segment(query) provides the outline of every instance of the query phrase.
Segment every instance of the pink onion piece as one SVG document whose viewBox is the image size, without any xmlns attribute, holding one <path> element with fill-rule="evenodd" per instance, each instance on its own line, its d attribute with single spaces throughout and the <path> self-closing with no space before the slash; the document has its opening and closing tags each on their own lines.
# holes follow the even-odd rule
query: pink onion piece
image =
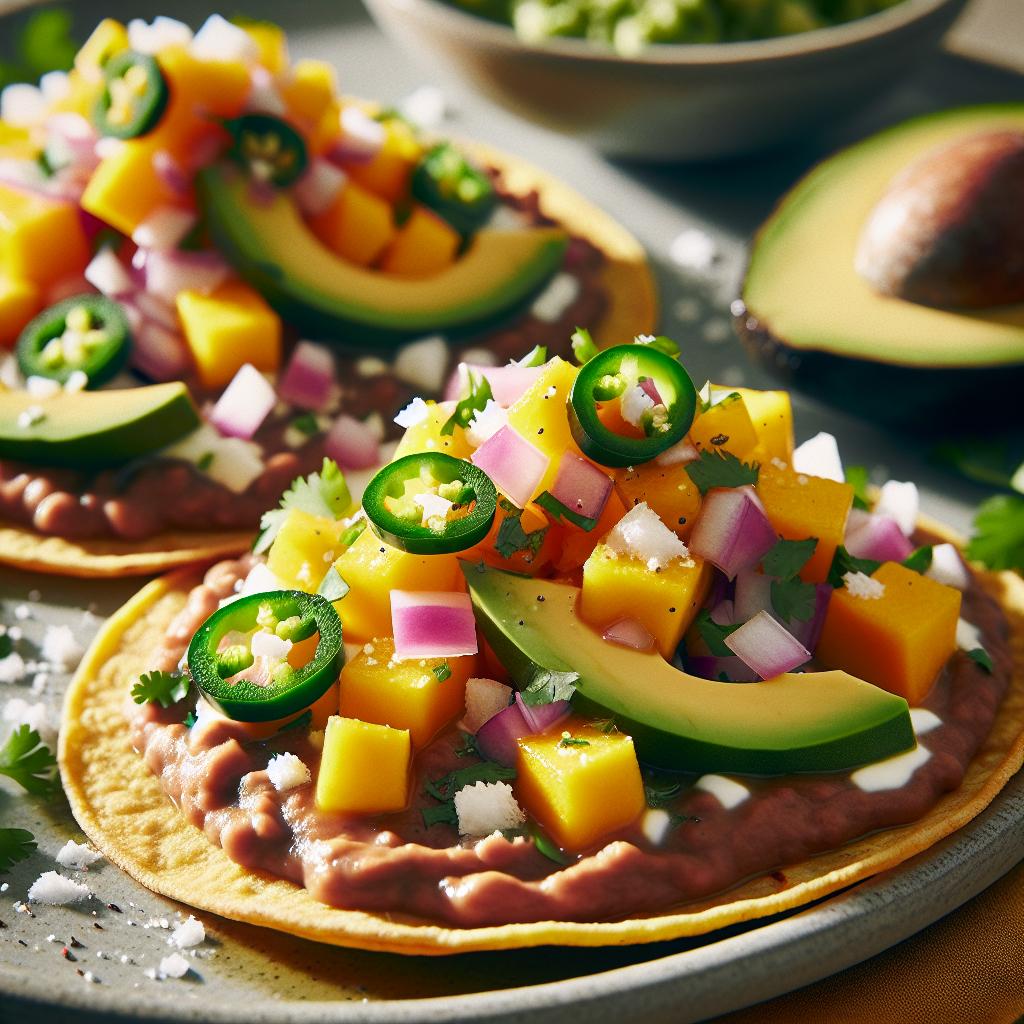
<svg viewBox="0 0 1024 1024">
<path fill-rule="evenodd" d="M 653 378 L 648 377 L 638 382 L 639 386 L 651 399 L 656 405 L 664 404 Z"/>
<path fill-rule="evenodd" d="M 777 534 L 768 519 L 760 500 L 752 488 L 748 487 L 715 489 L 708 492 L 690 539 L 689 550 L 716 565 L 731 581 L 741 570 L 755 566 L 777 541 Z"/>
<path fill-rule="evenodd" d="M 469 371 L 485 378 L 490 386 L 494 400 L 503 407 L 509 407 L 516 401 L 533 385 L 543 371 L 544 366 L 526 367 L 513 363 L 502 366 L 486 366 L 468 363 L 460 363 L 450 379 L 445 392 L 445 398 L 449 400 L 458 400 L 467 388 Z"/>
<path fill-rule="evenodd" d="M 508 767 L 516 766 L 518 747 L 516 739 L 531 735 L 535 732 L 523 714 L 522 704 L 516 702 L 500 711 L 480 727 L 474 736 L 477 748 L 486 759 Z"/>
<path fill-rule="evenodd" d="M 81 274 L 72 274 L 57 281 L 48 287 L 44 294 L 44 305 L 49 306 L 74 296 L 79 295 L 93 293 L 95 290 L 87 279 Z"/>
<path fill-rule="evenodd" d="M 759 680 L 757 674 L 738 657 L 718 657 L 707 655 L 693 655 L 686 659 L 685 667 L 691 674 L 717 681 L 722 681 L 723 675 L 728 682 L 753 682 Z"/>
<path fill-rule="evenodd" d="M 478 653 L 478 645 L 475 620 L 471 602 L 468 594 L 452 592 L 423 592 L 392 590 L 390 594 L 395 654 L 398 659 L 417 658 L 454 657 Z"/>
<path fill-rule="evenodd" d="M 327 347 L 301 340 L 296 346 L 280 379 L 278 389 L 281 399 L 302 409 L 320 411 L 328 404 L 335 379 L 335 365 L 333 356 Z"/>
<path fill-rule="evenodd" d="M 191 186 L 191 176 L 172 154 L 165 150 L 158 150 L 153 156 L 152 161 L 153 169 L 159 180 L 179 196 L 187 195 Z"/>
<path fill-rule="evenodd" d="M 497 431 L 473 453 L 470 460 L 489 476 L 499 491 L 520 508 L 524 508 L 533 498 L 550 463 L 550 458 L 510 427 L 506 426 Z"/>
<path fill-rule="evenodd" d="M 95 288 L 105 296 L 116 296 L 128 294 L 135 287 L 129 271 L 110 248 L 104 246 L 93 258 L 87 266 L 84 273 L 85 279 Z"/>
<path fill-rule="evenodd" d="M 724 638 L 725 645 L 731 650 L 762 679 L 769 679 L 790 671 L 806 663 L 811 657 L 810 652 L 790 633 L 766 612 L 762 611 Z"/>
<path fill-rule="evenodd" d="M 152 322 L 144 322 L 143 326 L 135 333 L 129 359 L 132 366 L 142 374 L 157 382 L 162 382 L 177 379 L 188 373 L 191 367 L 191 361 L 187 347 L 180 335 L 171 332 Z"/>
<path fill-rule="evenodd" d="M 387 134 L 384 126 L 361 109 L 353 105 L 347 105 L 342 109 L 339 120 L 340 136 L 329 151 L 329 157 L 342 163 L 365 163 L 373 159 L 383 146 Z"/>
<path fill-rule="evenodd" d="M 570 712 L 570 702 L 566 700 L 555 701 L 544 704 L 530 705 L 524 701 L 521 693 L 516 693 L 515 701 L 532 733 L 541 733 L 553 728 L 567 717 Z"/>
<path fill-rule="evenodd" d="M 771 597 L 771 586 L 774 578 L 747 568 L 736 575 L 735 583 L 734 600 L 735 617 L 738 622 L 746 621 L 762 610 L 774 615 Z"/>
<path fill-rule="evenodd" d="M 719 572 L 713 569 L 711 586 L 705 603 L 707 607 L 712 608 L 724 600 L 732 600 L 734 595 L 734 584 Z"/>
<path fill-rule="evenodd" d="M 552 496 L 572 512 L 589 519 L 600 519 L 613 487 L 611 478 L 591 463 L 569 452 L 564 452 L 555 479 L 550 489 Z"/>
<path fill-rule="evenodd" d="M 711 609 L 709 614 L 712 621 L 719 625 L 733 625 L 737 620 L 733 601 L 727 599 L 720 602 Z"/>
<path fill-rule="evenodd" d="M 181 326 L 180 320 L 175 306 L 161 298 L 139 289 L 132 297 L 132 301 L 138 308 L 145 318 L 171 331 L 180 332 Z"/>
<path fill-rule="evenodd" d="M 804 621 L 793 620 L 786 624 L 793 635 L 804 647 L 813 652 L 818 644 L 833 590 L 828 584 L 817 584 L 815 588 L 816 592 L 814 610 L 810 618 Z"/>
<path fill-rule="evenodd" d="M 375 468 L 381 461 L 378 435 L 366 423 L 344 414 L 337 418 L 326 435 L 324 442 L 325 454 L 336 461 L 342 468 L 351 470 Z"/>
<path fill-rule="evenodd" d="M 633 618 L 623 618 L 607 627 L 602 634 L 603 640 L 625 647 L 640 651 L 652 650 L 656 640 L 643 625 Z"/>
<path fill-rule="evenodd" d="M 893 519 L 884 515 L 872 515 L 862 512 L 847 529 L 844 543 L 849 553 L 855 557 L 875 560 L 901 562 L 913 552 L 913 546 L 903 533 L 898 523 Z"/>
<path fill-rule="evenodd" d="M 274 389 L 263 375 L 250 364 L 244 364 L 237 372 L 215 405 L 209 416 L 209 420 L 224 436 L 241 438 L 247 440 L 252 438 L 276 404 L 277 396 Z"/>
<path fill-rule="evenodd" d="M 347 175 L 342 169 L 324 159 L 315 159 L 305 173 L 294 186 L 294 195 L 301 210 L 308 216 L 315 216 L 323 213 L 332 206 L 336 198 L 345 186 L 347 181 Z"/>
<path fill-rule="evenodd" d="M 145 281 L 147 290 L 171 303 L 175 302 L 180 291 L 187 290 L 196 290 L 206 293 L 212 292 L 228 278 L 230 270 L 219 253 L 210 251 L 198 252 L 140 250 L 136 254 L 143 253 L 142 262 L 145 268 Z"/>
</svg>

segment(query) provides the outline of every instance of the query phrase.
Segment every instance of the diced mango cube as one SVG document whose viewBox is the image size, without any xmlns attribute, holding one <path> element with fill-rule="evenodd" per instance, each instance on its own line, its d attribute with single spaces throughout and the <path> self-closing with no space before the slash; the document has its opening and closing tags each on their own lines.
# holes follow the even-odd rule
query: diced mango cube
<svg viewBox="0 0 1024 1024">
<path fill-rule="evenodd" d="M 396 235 L 392 208 L 386 201 L 355 182 L 347 181 L 327 210 L 311 219 L 310 226 L 319 239 L 342 258 L 361 266 L 367 266 L 377 260 Z"/>
<path fill-rule="evenodd" d="M 158 58 L 161 69 L 170 84 L 171 98 L 161 122 L 189 118 L 195 121 L 206 121 L 204 114 L 225 117 L 237 116 L 243 111 L 252 87 L 252 80 L 248 67 L 240 60 L 209 60 L 195 58 L 187 48 L 175 46 L 162 49 Z"/>
<path fill-rule="evenodd" d="M 815 552 L 799 574 L 805 582 L 818 583 L 826 581 L 837 546 L 843 543 L 847 519 L 853 501 L 853 488 L 848 484 L 777 468 L 769 464 L 762 464 L 756 488 L 772 526 L 783 538 L 794 540 L 816 537 L 818 542 Z"/>
<path fill-rule="evenodd" d="M 39 287 L 33 283 L 25 280 L 0 274 L 0 347 L 12 347 L 23 329 L 42 306 L 42 296 Z"/>
<path fill-rule="evenodd" d="M 340 536 L 344 529 L 342 522 L 322 516 L 314 515 L 297 508 L 292 508 L 288 512 L 268 553 L 268 567 L 285 586 L 314 594 L 333 561 L 341 554 Z"/>
<path fill-rule="evenodd" d="M 712 576 L 712 567 L 697 555 L 686 559 L 677 558 L 653 573 L 643 560 L 618 554 L 603 543 L 597 546 L 584 565 L 580 609 L 581 617 L 600 631 L 626 618 L 636 619 L 653 637 L 662 657 L 671 658 L 707 595 Z"/>
<path fill-rule="evenodd" d="M 16 126 L 0 120 L 0 157 L 22 160 L 34 160 L 38 158 L 39 148 L 33 140 L 29 130 Z"/>
<path fill-rule="evenodd" d="M 422 277 L 437 273 L 454 262 L 461 243 L 461 236 L 447 222 L 425 207 L 415 205 L 381 260 L 380 267 L 385 273 L 414 277 Z"/>
<path fill-rule="evenodd" d="M 466 439 L 465 432 L 461 427 L 456 426 L 452 433 L 445 435 L 440 432 L 452 415 L 455 407 L 455 402 L 429 403 L 429 413 L 424 419 L 408 428 L 399 443 L 394 456 L 396 460 L 407 455 L 424 452 L 437 451 L 450 455 L 455 458 L 468 459 L 473 450 Z"/>
<path fill-rule="evenodd" d="M 12 278 L 28 281 L 44 289 L 64 278 L 82 273 L 90 258 L 90 251 L 76 207 L 68 203 L 53 201 L 37 195 L 0 185 L 0 271 Z"/>
<path fill-rule="evenodd" d="M 410 127 L 398 120 L 392 119 L 385 123 L 386 132 L 384 141 L 380 149 L 372 159 L 364 163 L 352 163 L 346 167 L 353 179 L 392 204 L 406 197 L 409 190 L 413 168 L 422 155 L 423 148 Z"/>
<path fill-rule="evenodd" d="M 613 490 L 594 529 L 588 532 L 579 530 L 563 530 L 561 537 L 561 547 L 556 556 L 555 568 L 559 574 L 572 575 L 579 571 L 604 537 L 625 514 L 626 508 L 617 492 Z"/>
<path fill-rule="evenodd" d="M 346 814 L 365 814 L 401 811 L 408 802 L 409 772 L 411 760 L 410 732 L 336 716 L 327 721 L 323 752 L 317 779 L 316 804 L 321 810 Z"/>
<path fill-rule="evenodd" d="M 322 61 L 305 59 L 296 62 L 279 88 L 290 117 L 312 124 L 318 124 L 330 108 L 338 92 L 334 66 Z"/>
<path fill-rule="evenodd" d="M 631 508 L 644 501 L 683 541 L 689 536 L 701 506 L 701 496 L 699 488 L 693 483 L 683 464 L 661 466 L 655 461 L 617 470 L 615 477 L 616 490 L 625 508 Z"/>
<path fill-rule="evenodd" d="M 408 730 L 414 748 L 421 749 L 445 726 L 464 710 L 466 682 L 476 670 L 477 656 L 441 658 L 394 660 L 394 641 L 390 636 L 367 642 L 358 655 L 346 664 L 341 676 L 340 713 L 346 717 Z"/>
<path fill-rule="evenodd" d="M 792 407 L 789 392 L 782 390 L 766 391 L 742 388 L 735 388 L 743 399 L 757 435 L 757 446 L 754 453 L 762 462 L 776 458 L 788 464 L 792 461 L 794 442 Z"/>
<path fill-rule="evenodd" d="M 533 383 L 508 410 L 508 424 L 549 458 L 549 464 L 534 497 L 551 488 L 557 473 L 563 453 L 569 451 L 582 457 L 572 437 L 566 410 L 568 397 L 578 372 L 577 367 L 556 356 L 546 364 L 542 372 Z"/>
<path fill-rule="evenodd" d="M 831 596 L 820 640 L 815 652 L 815 658 L 827 667 L 840 669 L 903 697 L 912 705 L 920 704 L 929 692 L 938 674 L 956 648 L 956 632 L 962 596 L 959 591 L 896 563 L 886 561 L 871 577 L 886 588 L 879 597 L 856 596 L 846 587 L 835 590 Z"/>
<path fill-rule="evenodd" d="M 275 76 L 286 72 L 289 62 L 289 56 L 286 33 L 281 27 L 270 22 L 258 21 L 244 25 L 246 33 L 256 42 L 259 53 L 258 62 Z"/>
<path fill-rule="evenodd" d="M 246 362 L 265 372 L 275 372 L 280 366 L 282 325 L 279 317 L 256 291 L 241 282 L 229 281 L 208 295 L 192 289 L 183 290 L 178 295 L 176 304 L 185 337 L 196 364 L 200 379 L 207 388 L 225 387 Z"/>
<path fill-rule="evenodd" d="M 643 811 L 646 805 L 643 784 L 631 737 L 621 733 L 605 733 L 591 726 L 571 724 L 548 733 L 519 738 L 518 775 L 515 789 L 520 803 L 551 835 L 562 848 L 576 851 L 587 849 L 609 834 L 632 823 Z"/>
<path fill-rule="evenodd" d="M 390 594 L 391 590 L 456 590 L 461 576 L 456 555 L 415 555 L 404 552 L 383 542 L 368 528 L 333 564 L 351 589 L 350 595 L 335 604 L 342 621 L 346 642 L 366 642 L 375 637 L 390 635 L 392 628 Z"/>
<path fill-rule="evenodd" d="M 111 18 L 104 18 L 99 23 L 79 50 L 74 59 L 74 70 L 86 80 L 97 83 L 102 82 L 104 66 L 112 57 L 129 47 L 128 31 L 123 24 Z"/>
<path fill-rule="evenodd" d="M 519 517 L 519 526 L 525 538 L 521 547 L 511 552 L 500 540 L 506 518 L 516 514 L 499 508 L 492 526 L 487 535 L 480 543 L 460 554 L 468 562 L 483 562 L 510 571 L 535 576 L 550 566 L 559 553 L 562 539 L 566 531 L 551 523 L 542 509 L 530 502 Z M 538 539 L 537 531 L 545 531 Z M 502 550 L 509 552 L 503 555 Z"/>
<path fill-rule="evenodd" d="M 758 438 L 745 402 L 738 393 L 733 392 L 706 411 L 699 412 L 689 431 L 690 440 L 698 449 L 726 451 L 744 460 L 757 445 Z"/>
</svg>

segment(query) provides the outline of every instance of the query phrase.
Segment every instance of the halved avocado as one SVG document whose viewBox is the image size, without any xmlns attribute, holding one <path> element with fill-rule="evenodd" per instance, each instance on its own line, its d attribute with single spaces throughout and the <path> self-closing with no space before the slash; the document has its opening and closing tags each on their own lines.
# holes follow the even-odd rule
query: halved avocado
<svg viewBox="0 0 1024 1024">
<path fill-rule="evenodd" d="M 185 385 L 180 381 L 124 390 L 86 391 L 68 394 L 61 393 L 42 401 L 25 392 L 5 392 L 0 399 L 0 458 L 38 465 L 91 469 L 122 465 L 139 456 L 151 454 L 182 437 L 199 426 L 199 417 Z"/>
<path fill-rule="evenodd" d="M 560 268 L 569 238 L 561 228 L 481 229 L 465 251 L 449 268 L 425 278 L 406 278 L 356 266 L 335 255 L 308 229 L 292 199 L 282 192 L 266 203 L 252 200 L 249 184 L 229 167 L 213 166 L 198 175 L 199 192 L 211 232 L 232 264 L 287 320 L 304 330 L 334 340 L 391 342 L 439 331 L 459 331 L 494 320 L 522 304 Z"/>
<path fill-rule="evenodd" d="M 836 154 L 812 170 L 785 197 L 755 237 L 742 293 L 744 309 L 737 317 L 738 331 L 753 358 L 809 393 L 884 422 L 923 427 L 931 431 L 969 407 L 972 425 L 982 418 L 989 423 L 1019 419 L 1019 394 L 1024 382 L 1024 304 L 971 310 L 941 309 L 879 294 L 855 269 L 855 255 L 863 227 L 894 179 L 918 158 L 940 146 L 983 132 L 1024 129 L 1024 102 L 954 109 L 907 121 Z"/>
<path fill-rule="evenodd" d="M 680 672 L 655 653 L 640 652 L 606 642 L 576 615 L 579 590 L 572 586 L 515 575 L 478 564 L 462 563 L 477 621 L 490 645 L 517 685 L 524 686 L 541 671 L 579 673 L 574 707 L 598 717 L 613 716 L 619 727 L 631 734 L 642 762 L 665 768 L 699 772 L 722 771 L 761 775 L 842 770 L 893 756 L 916 745 L 906 700 L 840 671 L 788 674 L 766 682 L 743 684 L 716 682 Z"/>
</svg>

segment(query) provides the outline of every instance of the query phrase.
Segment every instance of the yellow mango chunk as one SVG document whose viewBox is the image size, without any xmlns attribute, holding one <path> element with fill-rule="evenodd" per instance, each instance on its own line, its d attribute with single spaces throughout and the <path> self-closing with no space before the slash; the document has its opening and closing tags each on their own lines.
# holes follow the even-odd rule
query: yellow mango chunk
<svg viewBox="0 0 1024 1024">
<path fill-rule="evenodd" d="M 685 470 L 684 465 L 659 466 L 655 460 L 637 466 L 616 470 L 615 488 L 623 504 L 627 509 L 644 502 L 683 540 L 688 537 L 699 512 L 702 500 L 699 488 L 695 485 Z"/>
<path fill-rule="evenodd" d="M 161 140 L 150 136 L 125 141 L 101 161 L 91 177 L 81 199 L 82 208 L 124 234 L 129 235 L 158 207 L 179 205 L 182 198 L 154 171 L 153 158 L 161 146 Z"/>
<path fill-rule="evenodd" d="M 333 564 L 351 589 L 349 596 L 335 604 L 342 621 L 346 641 L 364 643 L 376 637 L 391 635 L 392 629 L 390 590 L 457 590 L 461 576 L 456 555 L 413 555 L 394 548 L 382 541 L 368 528 Z"/>
<path fill-rule="evenodd" d="M 296 62 L 290 73 L 280 85 L 280 92 L 290 116 L 310 124 L 318 124 L 332 105 L 338 90 L 334 67 L 322 61 L 305 59 Z"/>
<path fill-rule="evenodd" d="M 450 455 L 455 458 L 468 459 L 473 450 L 466 439 L 464 430 L 457 425 L 450 435 L 442 435 L 441 430 L 454 411 L 455 402 L 429 403 L 429 413 L 424 419 L 408 428 L 399 443 L 394 456 L 396 460 L 406 455 L 424 452 L 437 451 Z"/>
<path fill-rule="evenodd" d="M 380 266 L 383 272 L 412 277 L 422 277 L 437 273 L 454 262 L 461 244 L 461 235 L 444 220 L 425 207 L 414 206 L 408 218 L 398 231 L 393 241 L 381 259 Z"/>
<path fill-rule="evenodd" d="M 588 725 L 571 725 L 548 733 L 519 739 L 518 775 L 515 787 L 518 801 L 550 834 L 561 847 L 571 850 L 587 849 L 609 834 L 630 824 L 644 811 L 646 804 L 642 780 L 631 737 L 620 733 L 606 734 Z M 586 741 L 586 745 L 566 743 L 566 731 L 570 739 Z"/>
<path fill-rule="evenodd" d="M 423 148 L 410 128 L 402 122 L 392 119 L 385 123 L 386 132 L 384 142 L 376 155 L 365 163 L 351 163 L 346 168 L 354 180 L 391 203 L 396 203 L 407 195 L 410 185 L 412 171 L 422 154 Z"/>
<path fill-rule="evenodd" d="M 270 22 L 252 22 L 243 27 L 256 44 L 259 52 L 258 63 L 275 75 L 286 72 L 289 62 L 289 55 L 286 35 L 283 29 Z"/>
<path fill-rule="evenodd" d="M 288 512 L 268 553 L 268 567 L 286 587 L 312 593 L 316 591 L 329 567 L 341 553 L 340 535 L 345 529 L 343 522 L 315 515 L 293 507 Z"/>
<path fill-rule="evenodd" d="M 754 453 L 764 462 L 776 458 L 787 463 L 791 463 L 794 446 L 793 417 L 790 397 L 788 391 L 778 390 L 764 391 L 737 387 L 735 391 L 741 395 L 757 435 L 757 446 Z"/>
<path fill-rule="evenodd" d="M 42 308 L 42 298 L 40 288 L 29 281 L 0 274 L 0 347 L 12 347 L 23 329 L 32 318 Z"/>
<path fill-rule="evenodd" d="M 345 665 L 341 677 L 340 713 L 346 717 L 407 730 L 414 748 L 421 749 L 446 725 L 464 711 L 466 682 L 476 672 L 476 656 L 403 660 L 394 661 L 394 641 L 390 636 L 375 639 L 365 644 L 359 654 Z M 451 674 L 439 680 L 446 664 Z"/>
<path fill-rule="evenodd" d="M 410 732 L 336 716 L 328 720 L 316 789 L 316 804 L 321 810 L 349 814 L 382 813 L 403 810 L 408 801 L 409 771 L 411 759 Z"/>
<path fill-rule="evenodd" d="M 597 546 L 584 565 L 580 609 L 581 617 L 600 631 L 625 618 L 636 619 L 654 638 L 659 652 L 666 658 L 671 658 L 707 595 L 712 576 L 712 567 L 696 555 L 687 560 L 677 558 L 654 573 L 639 559 L 620 555 L 603 543 Z"/>
<path fill-rule="evenodd" d="M 104 18 L 96 27 L 77 53 L 74 60 L 74 70 L 86 81 L 100 83 L 103 78 L 103 68 L 109 59 L 129 47 L 128 31 L 123 24 L 111 18 Z"/>
<path fill-rule="evenodd" d="M 600 518 L 594 529 L 588 532 L 575 529 L 564 529 L 559 536 L 560 546 L 556 553 L 555 568 L 559 574 L 572 575 L 579 571 L 604 537 L 622 517 L 627 510 L 617 491 L 613 491 L 608 500 Z"/>
<path fill-rule="evenodd" d="M 568 396 L 578 372 L 577 367 L 556 356 L 545 366 L 543 371 L 534 382 L 508 410 L 509 425 L 549 458 L 549 464 L 534 496 L 551 487 L 557 474 L 563 452 L 569 451 L 583 458 L 572 437 L 566 412 Z"/>
<path fill-rule="evenodd" d="M 375 262 L 396 236 L 392 207 L 383 199 L 356 183 L 349 180 L 343 187 L 329 208 L 310 220 L 310 226 L 319 239 L 342 258 L 361 266 L 366 266 Z"/>
<path fill-rule="evenodd" d="M 0 157 L 23 160 L 33 160 L 38 158 L 39 148 L 32 140 L 31 133 L 26 129 L 12 125 L 0 119 Z"/>
<path fill-rule="evenodd" d="M 734 392 L 704 412 L 699 412 L 689 431 L 690 440 L 698 449 L 726 451 L 741 459 L 747 458 L 757 444 L 758 438 L 745 402 L 738 394 Z"/>
<path fill-rule="evenodd" d="M 816 537 L 818 542 L 815 552 L 799 574 L 805 582 L 818 583 L 826 580 L 837 546 L 843 542 L 847 518 L 852 505 L 853 489 L 850 485 L 774 467 L 769 464 L 762 464 L 756 488 L 772 526 L 783 538 L 794 540 Z"/>
<path fill-rule="evenodd" d="M 956 648 L 956 632 L 962 596 L 959 591 L 896 563 L 886 561 L 871 577 L 886 588 L 880 597 L 857 597 L 846 587 L 833 591 L 815 657 L 824 667 L 840 669 L 903 697 L 913 706 L 921 703 L 932 687 L 938 674 Z"/>
<path fill-rule="evenodd" d="M 82 272 L 90 259 L 90 249 L 82 228 L 77 209 L 69 203 L 58 202 L 0 185 L 0 271 L 9 277 L 31 282 L 44 289 L 62 279 Z"/>
<path fill-rule="evenodd" d="M 227 385 L 243 364 L 250 363 L 260 371 L 271 372 L 279 368 L 281 357 L 281 320 L 256 291 L 241 282 L 233 281 L 224 284 L 208 295 L 189 289 L 178 294 L 176 303 L 186 341 L 192 353 L 202 383 L 211 389 Z"/>
</svg>

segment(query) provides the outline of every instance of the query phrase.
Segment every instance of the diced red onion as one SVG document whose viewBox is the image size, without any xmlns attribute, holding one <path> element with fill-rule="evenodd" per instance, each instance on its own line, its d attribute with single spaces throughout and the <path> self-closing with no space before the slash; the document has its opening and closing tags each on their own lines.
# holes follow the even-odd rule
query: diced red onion
<svg viewBox="0 0 1024 1024">
<path fill-rule="evenodd" d="M 87 282 L 106 296 L 118 296 L 127 294 L 133 290 L 134 284 L 128 271 L 112 250 L 107 246 L 98 251 L 85 269 L 84 276 Z"/>
<path fill-rule="evenodd" d="M 344 469 L 356 470 L 374 468 L 381 463 L 379 439 L 371 425 L 342 413 L 334 422 L 324 439 L 324 451 L 327 456 L 333 459 Z"/>
<path fill-rule="evenodd" d="M 734 604 L 736 620 L 742 622 L 751 618 L 761 611 L 766 611 L 770 614 L 774 614 L 771 598 L 771 586 L 773 578 L 748 568 L 737 574 L 735 581 Z"/>
<path fill-rule="evenodd" d="M 600 519 L 613 487 L 612 479 L 591 463 L 569 452 L 564 452 L 555 479 L 550 489 L 552 496 L 572 512 L 589 519 Z"/>
<path fill-rule="evenodd" d="M 135 335 L 142 329 L 146 321 L 138 307 L 133 303 L 123 299 L 121 301 L 121 308 L 127 320 L 132 334 Z"/>
<path fill-rule="evenodd" d="M 181 336 L 151 322 L 146 322 L 134 335 L 129 357 L 132 366 L 150 379 L 161 382 L 177 379 L 186 374 L 191 368 L 191 360 L 186 346 Z"/>
<path fill-rule="evenodd" d="M 230 268 L 219 254 L 211 251 L 194 252 L 146 250 L 140 249 L 138 253 L 144 253 L 142 260 L 145 270 L 146 289 L 171 303 L 175 302 L 178 294 L 182 291 L 190 289 L 208 293 L 213 291 L 229 277 Z"/>
<path fill-rule="evenodd" d="M 916 526 L 920 502 L 918 489 L 914 483 L 889 480 L 882 486 L 875 508 L 876 514 L 884 514 L 894 519 L 903 533 L 908 537 L 913 533 Z"/>
<path fill-rule="evenodd" d="M 165 150 L 159 150 L 153 155 L 152 163 L 154 171 L 159 180 L 177 194 L 183 196 L 189 192 L 191 185 L 191 177 L 172 154 Z"/>
<path fill-rule="evenodd" d="M 751 487 L 713 489 L 708 492 L 690 539 L 690 550 L 718 567 L 729 579 L 733 579 L 741 570 L 755 566 L 777 541 L 777 534 L 768 519 L 761 501 Z"/>
<path fill-rule="evenodd" d="M 520 508 L 524 508 L 534 496 L 549 465 L 549 457 L 507 425 L 495 433 L 471 455 L 471 461 L 489 476 L 499 491 Z"/>
<path fill-rule="evenodd" d="M 724 643 L 731 650 L 762 679 L 769 679 L 790 671 L 806 663 L 810 658 L 810 652 L 790 633 L 766 612 L 763 611 L 724 638 Z"/>
<path fill-rule="evenodd" d="M 515 704 L 519 707 L 524 719 L 533 733 L 540 733 L 552 728 L 566 718 L 570 711 L 570 701 L 562 700 L 536 705 L 529 705 L 523 699 L 522 694 L 517 692 L 515 696 Z"/>
<path fill-rule="evenodd" d="M 753 682 L 758 680 L 758 675 L 737 656 L 721 657 L 698 655 L 691 655 L 686 660 L 686 669 L 691 673 L 700 677 L 717 681 L 724 675 L 729 682 Z"/>
<path fill-rule="evenodd" d="M 245 108 L 247 112 L 267 114 L 281 118 L 287 114 L 287 107 L 276 84 L 274 75 L 264 67 L 257 65 L 251 69 L 251 86 Z"/>
<path fill-rule="evenodd" d="M 338 195 L 346 185 L 348 176 L 343 170 L 325 159 L 315 159 L 310 165 L 306 172 L 294 186 L 293 192 L 300 208 L 306 215 L 315 216 L 324 212 L 331 207 Z"/>
<path fill-rule="evenodd" d="M 721 573 L 716 570 L 712 570 L 712 581 L 708 596 L 705 603 L 710 608 L 714 607 L 724 600 L 732 600 L 734 593 L 734 584 L 730 581 Z"/>
<path fill-rule="evenodd" d="M 512 704 L 500 711 L 480 727 L 476 733 L 475 738 L 477 749 L 486 759 L 508 767 L 513 767 L 516 763 L 518 751 L 517 739 L 535 733 L 523 713 L 521 705 L 517 702 Z"/>
<path fill-rule="evenodd" d="M 136 228 L 132 234 L 132 240 L 142 249 L 170 251 L 175 249 L 196 223 L 197 216 L 194 211 L 168 206 L 153 210 Z"/>
<path fill-rule="evenodd" d="M 455 657 L 478 653 L 478 646 L 475 619 L 469 595 L 462 593 L 438 591 L 422 592 L 391 590 L 392 623 L 396 657 L 400 659 L 446 657 Z"/>
<path fill-rule="evenodd" d="M 502 366 L 488 366 L 469 363 L 460 363 L 450 380 L 445 393 L 445 399 L 458 400 L 467 388 L 469 370 L 486 379 L 491 388 L 494 400 L 500 405 L 507 408 L 520 398 L 533 384 L 543 371 L 544 366 L 526 367 L 513 363 Z"/>
<path fill-rule="evenodd" d="M 926 574 L 937 581 L 963 591 L 970 586 L 970 574 L 955 546 L 949 543 L 943 543 L 934 546 L 932 563 Z"/>
<path fill-rule="evenodd" d="M 854 520 L 854 525 L 852 529 L 848 527 L 844 542 L 847 549 L 853 557 L 884 561 L 892 561 L 901 562 L 911 554 L 913 546 L 903 533 L 894 519 L 884 515 L 863 514 Z"/>
<path fill-rule="evenodd" d="M 209 420 L 224 436 L 241 438 L 247 440 L 252 438 L 276 404 L 277 396 L 274 389 L 263 375 L 250 364 L 244 364 L 237 372 L 220 397 L 209 416 Z"/>
<path fill-rule="evenodd" d="M 656 457 L 655 462 L 661 466 L 671 466 L 695 461 L 699 456 L 698 451 L 688 438 L 684 439 L 671 447 Z"/>
<path fill-rule="evenodd" d="M 0 120 L 16 127 L 30 128 L 43 121 L 47 112 L 47 104 L 42 92 L 37 86 L 26 83 L 14 83 L 0 90 Z"/>
<path fill-rule="evenodd" d="M 606 641 L 625 647 L 640 651 L 650 650 L 654 647 L 655 639 L 643 625 L 633 618 L 622 618 L 609 626 L 602 632 L 602 638 Z"/>
<path fill-rule="evenodd" d="M 303 409 L 318 411 L 323 409 L 328 403 L 335 380 L 335 363 L 332 353 L 324 346 L 301 340 L 295 347 L 279 382 L 278 389 L 281 399 Z"/>
<path fill-rule="evenodd" d="M 174 305 L 153 294 L 139 290 L 132 297 L 132 302 L 137 306 L 144 317 L 173 332 L 179 332 L 181 327 L 180 320 Z"/>
<path fill-rule="evenodd" d="M 737 619 L 733 600 L 726 599 L 713 606 L 709 614 L 712 621 L 719 625 L 730 625 L 735 623 Z"/>
<path fill-rule="evenodd" d="M 835 436 L 825 432 L 820 432 L 797 447 L 793 453 L 792 467 L 798 473 L 829 479 L 840 483 L 844 481 L 844 473 Z"/>
<path fill-rule="evenodd" d="M 818 644 L 833 589 L 828 584 L 817 584 L 815 588 L 816 592 L 814 610 L 810 618 L 804 621 L 794 620 L 787 623 L 788 629 L 799 642 L 807 649 L 813 652 Z"/>
<path fill-rule="evenodd" d="M 656 405 L 664 404 L 663 400 L 657 388 L 655 381 L 649 376 L 638 382 L 640 387 Z"/>
<path fill-rule="evenodd" d="M 72 112 L 63 112 L 50 115 L 46 125 L 49 145 L 58 147 L 62 155 L 72 166 L 90 171 L 99 163 L 94 150 L 98 137 L 90 122 L 80 115 Z"/>
<path fill-rule="evenodd" d="M 373 159 L 381 149 L 386 138 L 386 130 L 384 126 L 355 105 L 346 105 L 342 110 L 339 118 L 340 136 L 330 150 L 330 157 L 343 163 L 353 162 L 364 163 Z"/>
</svg>

